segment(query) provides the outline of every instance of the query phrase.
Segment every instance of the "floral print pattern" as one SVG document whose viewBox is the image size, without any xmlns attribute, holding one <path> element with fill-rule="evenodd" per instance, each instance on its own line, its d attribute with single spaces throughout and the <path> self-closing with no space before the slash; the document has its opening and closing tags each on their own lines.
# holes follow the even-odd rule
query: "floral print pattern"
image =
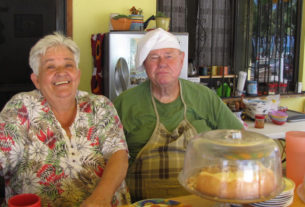
<svg viewBox="0 0 305 207">
<path fill-rule="evenodd" d="M 103 96 L 90 95 L 85 92 L 79 91 L 76 98 L 77 102 L 77 114 L 75 119 L 70 128 L 72 136 L 70 139 L 55 117 L 46 100 L 37 89 L 30 92 L 20 93 L 14 96 L 5 106 L 0 115 L 0 168 L 5 179 L 6 187 L 6 200 L 14 195 L 22 193 L 37 193 L 41 198 L 42 202 L 42 206 L 79 206 L 83 200 L 87 198 L 95 188 L 104 171 L 105 165 L 112 154 L 119 150 L 127 150 L 127 147 L 122 125 L 118 116 L 111 102 Z M 128 203 L 129 195 L 124 181 L 113 197 L 113 207 Z"/>
</svg>

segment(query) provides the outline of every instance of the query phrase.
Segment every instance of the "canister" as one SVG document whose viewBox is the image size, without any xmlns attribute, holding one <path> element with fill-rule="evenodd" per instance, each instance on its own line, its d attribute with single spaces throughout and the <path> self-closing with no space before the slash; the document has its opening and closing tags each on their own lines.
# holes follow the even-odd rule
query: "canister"
<svg viewBox="0 0 305 207">
<path fill-rule="evenodd" d="M 208 68 L 206 67 L 199 67 L 199 75 L 203 76 L 207 76 L 208 74 Z"/>
<path fill-rule="evenodd" d="M 203 76 L 207 76 L 208 74 L 208 67 L 203 67 Z"/>
<path fill-rule="evenodd" d="M 219 69 L 219 75 L 228 75 L 228 66 L 220 66 Z"/>
<path fill-rule="evenodd" d="M 216 76 L 217 74 L 217 66 L 212 66 L 212 76 Z"/>
<path fill-rule="evenodd" d="M 257 81 L 248 81 L 247 90 L 248 95 L 251 95 L 256 96 L 257 94 Z"/>
</svg>

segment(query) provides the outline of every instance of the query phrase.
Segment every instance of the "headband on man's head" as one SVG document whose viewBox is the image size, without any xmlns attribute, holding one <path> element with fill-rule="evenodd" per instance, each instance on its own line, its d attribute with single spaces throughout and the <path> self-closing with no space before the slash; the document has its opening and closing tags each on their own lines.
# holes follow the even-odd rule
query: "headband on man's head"
<svg viewBox="0 0 305 207">
<path fill-rule="evenodd" d="M 135 58 L 135 65 L 137 70 L 143 70 L 144 68 L 143 63 L 150 52 L 152 50 L 167 48 L 172 48 L 179 49 L 180 51 L 181 48 L 177 38 L 172 34 L 160 28 L 151 31 L 145 34 L 143 38 L 140 39 L 137 45 L 137 50 Z"/>
</svg>

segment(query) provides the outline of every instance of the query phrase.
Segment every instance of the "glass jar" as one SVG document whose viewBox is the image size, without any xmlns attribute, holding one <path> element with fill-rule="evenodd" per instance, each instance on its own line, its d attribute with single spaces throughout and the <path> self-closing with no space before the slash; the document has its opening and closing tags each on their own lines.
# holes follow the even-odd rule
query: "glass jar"
<svg viewBox="0 0 305 207">
<path fill-rule="evenodd" d="M 255 128 L 264 128 L 265 117 L 266 116 L 262 114 L 258 114 L 256 115 L 255 116 Z"/>
</svg>

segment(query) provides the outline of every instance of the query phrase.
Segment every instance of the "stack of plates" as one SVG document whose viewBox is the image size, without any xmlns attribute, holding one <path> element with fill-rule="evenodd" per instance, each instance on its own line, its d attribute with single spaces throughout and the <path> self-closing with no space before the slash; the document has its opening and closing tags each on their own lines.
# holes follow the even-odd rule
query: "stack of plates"
<svg viewBox="0 0 305 207">
<path fill-rule="evenodd" d="M 293 181 L 287 178 L 284 178 L 285 187 L 283 191 L 277 196 L 272 199 L 266 201 L 255 203 L 251 203 L 250 206 L 259 207 L 269 207 L 273 206 L 282 207 L 286 207 L 290 205 L 293 201 L 294 191 L 295 185 Z"/>
</svg>

